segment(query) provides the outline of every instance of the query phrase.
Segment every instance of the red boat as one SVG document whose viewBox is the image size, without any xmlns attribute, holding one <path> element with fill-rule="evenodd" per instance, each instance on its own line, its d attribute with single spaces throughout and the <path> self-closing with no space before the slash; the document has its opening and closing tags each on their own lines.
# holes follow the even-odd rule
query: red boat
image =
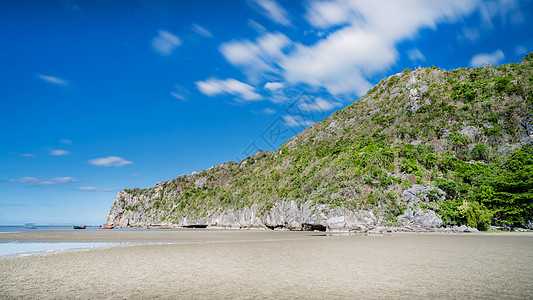
<svg viewBox="0 0 533 300">
<path fill-rule="evenodd" d="M 114 226 L 100 226 L 102 227 L 98 227 L 98 229 L 114 229 Z"/>
</svg>

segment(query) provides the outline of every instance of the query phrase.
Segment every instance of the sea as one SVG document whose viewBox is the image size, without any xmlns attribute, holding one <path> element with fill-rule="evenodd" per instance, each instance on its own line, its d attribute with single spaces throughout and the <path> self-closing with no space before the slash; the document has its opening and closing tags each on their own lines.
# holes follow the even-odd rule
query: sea
<svg viewBox="0 0 533 300">
<path fill-rule="evenodd" d="M 32 242 L 6 241 L 0 240 L 0 258 L 34 255 L 41 255 L 59 252 L 69 250 L 80 250 L 101 247 L 106 247 L 110 246 L 110 243 L 95 242 Z M 85 231 L 99 231 L 98 226 L 87 226 L 86 229 L 80 230 L 75 229 L 71 226 L 46 226 L 30 224 L 25 225 L 11 226 L 0 226 L 0 235 L 2 234 L 18 232 L 42 232 Z M 129 229 L 121 229 L 125 231 Z"/>
<path fill-rule="evenodd" d="M 95 248 L 120 246 L 124 243 L 82 242 L 32 242 L 5 240 L 0 240 L 0 258 L 34 255 L 41 255 L 70 250 L 81 250 Z M 27 225 L 7 226 L 0 226 L 0 236 L 4 234 L 20 232 L 63 232 L 74 231 L 79 232 L 102 231 L 102 229 L 98 229 L 99 226 L 86 226 L 86 229 L 74 229 L 73 226 L 44 225 L 26 224 Z M 158 229 L 150 229 L 129 227 L 127 228 L 114 229 L 109 231 L 150 231 Z M 187 229 L 165 229 L 166 231 L 170 230 L 187 231 Z"/>
</svg>

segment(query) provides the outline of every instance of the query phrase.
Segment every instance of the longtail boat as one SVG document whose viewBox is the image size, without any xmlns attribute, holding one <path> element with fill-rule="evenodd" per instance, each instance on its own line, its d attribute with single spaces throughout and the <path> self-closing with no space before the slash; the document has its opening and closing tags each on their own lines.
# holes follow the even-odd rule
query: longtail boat
<svg viewBox="0 0 533 300">
<path fill-rule="evenodd" d="M 86 229 L 86 225 L 80 225 L 82 226 L 74 225 L 73 224 L 73 229 Z"/>
<path fill-rule="evenodd" d="M 101 226 L 99 227 L 97 228 L 99 229 L 114 229 L 114 226 Z"/>
</svg>

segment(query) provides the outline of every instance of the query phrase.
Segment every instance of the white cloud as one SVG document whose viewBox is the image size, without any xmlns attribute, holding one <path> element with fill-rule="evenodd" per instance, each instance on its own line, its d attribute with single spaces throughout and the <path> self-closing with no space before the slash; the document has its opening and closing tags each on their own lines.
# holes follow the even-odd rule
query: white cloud
<svg viewBox="0 0 533 300">
<path fill-rule="evenodd" d="M 152 39 L 152 46 L 155 51 L 159 54 L 163 56 L 168 56 L 172 54 L 176 47 L 181 46 L 182 42 L 180 38 L 167 31 L 159 30 L 157 36 Z"/>
<path fill-rule="evenodd" d="M 132 161 L 128 161 L 121 157 L 111 156 L 107 156 L 109 157 L 90 159 L 88 162 L 89 164 L 97 166 L 110 167 L 118 167 L 134 163 Z"/>
<path fill-rule="evenodd" d="M 59 86 L 69 86 L 69 82 L 65 80 L 58 77 L 51 76 L 40 74 L 37 75 L 37 76 L 44 81 Z"/>
<path fill-rule="evenodd" d="M 284 122 L 285 125 L 289 127 L 306 127 L 311 125 L 315 122 L 313 122 L 309 120 L 305 120 L 303 117 L 299 116 L 287 115 L 285 115 L 281 118 L 283 118 Z"/>
<path fill-rule="evenodd" d="M 30 153 L 21 153 L 20 156 L 27 157 L 35 157 L 35 155 Z"/>
<path fill-rule="evenodd" d="M 425 61 L 426 59 L 424 55 L 422 54 L 418 48 L 414 48 L 412 49 L 407 52 L 409 59 L 413 62 Z"/>
<path fill-rule="evenodd" d="M 481 36 L 479 29 L 470 27 L 464 27 L 460 33 L 458 34 L 457 39 L 459 41 L 468 41 L 473 43 L 477 41 Z"/>
<path fill-rule="evenodd" d="M 60 139 L 60 143 L 65 144 L 72 144 L 72 140 L 68 139 Z"/>
<path fill-rule="evenodd" d="M 57 177 L 50 179 L 41 179 L 33 177 L 20 177 L 22 178 L 18 178 L 10 180 L 10 182 L 18 183 L 22 183 L 30 185 L 55 185 L 68 183 L 77 182 L 78 180 L 74 178 L 70 177 Z"/>
<path fill-rule="evenodd" d="M 115 189 L 109 188 L 105 188 L 90 186 L 84 186 L 77 189 L 80 191 L 98 192 L 111 192 L 115 191 Z"/>
<path fill-rule="evenodd" d="M 291 23 L 289 19 L 287 11 L 281 6 L 273 0 L 257 0 L 255 1 L 263 10 L 264 15 L 274 22 L 288 27 Z"/>
<path fill-rule="evenodd" d="M 276 111 L 270 108 L 266 108 L 262 110 L 262 113 L 269 115 L 277 113 L 276 112 Z"/>
<path fill-rule="evenodd" d="M 284 88 L 285 85 L 281 82 L 267 82 L 264 86 L 264 88 L 269 90 L 272 91 L 276 91 L 281 89 Z"/>
<path fill-rule="evenodd" d="M 471 60 L 470 61 L 470 66 L 473 67 L 480 67 L 484 65 L 485 64 L 496 65 L 500 63 L 505 57 L 504 53 L 500 50 L 496 50 L 495 52 L 491 53 L 481 53 L 473 56 Z"/>
<path fill-rule="evenodd" d="M 250 81 L 254 82 L 259 80 L 267 73 L 275 73 L 279 72 L 275 68 L 274 63 L 285 56 L 283 51 L 289 47 L 292 43 L 288 37 L 281 33 L 267 33 L 258 37 L 254 42 L 247 40 L 237 41 L 233 41 L 222 44 L 219 49 L 228 62 L 238 67 L 244 67 L 244 72 Z"/>
<path fill-rule="evenodd" d="M 51 151 L 50 149 L 49 155 L 56 156 L 61 156 L 68 155 L 69 153 L 68 151 L 59 149 L 52 149 Z"/>
<path fill-rule="evenodd" d="M 175 98 L 183 101 L 187 101 L 187 99 L 182 95 L 175 92 L 171 92 L 170 95 Z"/>
<path fill-rule="evenodd" d="M 211 97 L 223 94 L 227 94 L 231 95 L 236 96 L 242 99 L 251 101 L 254 100 L 259 100 L 263 97 L 255 92 L 255 88 L 245 83 L 232 79 L 221 80 L 219 79 L 211 78 L 205 81 L 199 81 L 195 82 L 198 89 L 204 94 Z"/>
<path fill-rule="evenodd" d="M 192 26 L 192 30 L 199 35 L 207 38 L 211 38 L 213 37 L 212 33 L 203 27 L 197 24 L 193 24 Z"/>
<path fill-rule="evenodd" d="M 340 104 L 338 103 L 332 103 L 325 100 L 319 97 L 318 99 L 317 97 L 313 103 L 303 103 L 298 106 L 301 110 L 306 111 L 312 112 L 315 111 L 319 111 L 323 112 L 328 111 L 334 108 Z"/>
</svg>

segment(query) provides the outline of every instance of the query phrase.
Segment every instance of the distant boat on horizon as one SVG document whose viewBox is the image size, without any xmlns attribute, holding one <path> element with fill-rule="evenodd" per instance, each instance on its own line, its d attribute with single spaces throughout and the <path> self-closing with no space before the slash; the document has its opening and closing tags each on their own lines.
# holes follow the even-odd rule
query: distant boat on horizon
<svg viewBox="0 0 533 300">
<path fill-rule="evenodd" d="M 23 228 L 26 229 L 35 229 L 38 227 L 33 223 L 27 223 L 23 225 Z"/>
<path fill-rule="evenodd" d="M 86 229 L 86 225 L 80 225 L 82 226 L 77 225 L 73 225 L 73 229 Z"/>
</svg>

